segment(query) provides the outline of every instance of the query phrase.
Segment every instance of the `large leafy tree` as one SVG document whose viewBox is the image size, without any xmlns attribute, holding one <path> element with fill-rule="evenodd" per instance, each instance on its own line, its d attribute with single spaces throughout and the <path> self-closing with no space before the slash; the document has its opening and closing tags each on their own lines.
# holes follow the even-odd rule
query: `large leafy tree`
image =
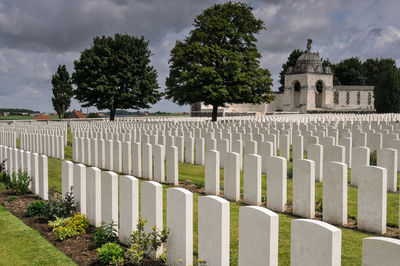
<svg viewBox="0 0 400 266">
<path fill-rule="evenodd" d="M 289 67 L 294 67 L 296 64 L 297 60 L 305 51 L 298 49 L 296 49 L 292 51 L 288 57 L 287 61 L 282 65 L 282 69 L 279 75 L 279 82 L 280 84 L 279 91 L 282 92 L 284 91 L 285 83 L 284 85 L 285 79 L 285 75 Z"/>
<path fill-rule="evenodd" d="M 260 68 L 259 61 L 261 54 L 257 51 L 255 34 L 265 28 L 262 21 L 254 17 L 251 6 L 243 3 L 227 2 L 223 4 L 216 4 L 202 12 L 194 21 L 194 28 L 184 41 L 177 41 L 175 47 L 171 50 L 170 67 L 170 73 L 166 80 L 166 94 L 168 98 L 181 105 L 201 102 L 213 106 L 212 121 L 216 121 L 218 107 L 222 107 L 226 104 L 239 103 L 251 103 L 255 104 L 272 101 L 273 97 L 271 89 L 272 83 L 270 72 L 266 69 Z"/>
<path fill-rule="evenodd" d="M 365 71 L 366 79 L 365 84 L 371 86 L 376 86 L 378 82 L 382 72 L 387 69 L 392 67 L 396 67 L 396 61 L 393 59 L 389 58 L 379 59 L 377 58 L 373 59 L 371 58 L 366 60 L 363 64 Z"/>
<path fill-rule="evenodd" d="M 114 120 L 116 109 L 135 109 L 148 108 L 159 100 L 162 95 L 158 90 L 159 86 L 157 82 L 157 72 L 150 64 L 151 51 L 143 37 L 139 38 L 125 34 L 115 34 L 114 37 L 95 37 L 92 46 L 82 52 L 79 59 L 74 62 L 75 71 L 72 76 L 73 81 L 77 88 L 74 93 L 77 100 L 82 102 L 84 107 L 95 106 L 100 110 L 107 109 L 110 111 L 110 120 Z"/>
<path fill-rule="evenodd" d="M 339 83 L 342 85 L 365 85 L 365 70 L 363 64 L 358 57 L 353 57 L 346 59 L 335 65 L 335 67 L 334 72 L 337 78 Z"/>
<path fill-rule="evenodd" d="M 52 77 L 51 83 L 53 87 L 52 90 L 53 93 L 52 102 L 54 110 L 57 112 L 59 119 L 63 118 L 65 113 L 68 109 L 71 103 L 71 98 L 73 94 L 73 90 L 70 76 L 67 70 L 65 65 L 59 65 L 56 73 Z"/>
<path fill-rule="evenodd" d="M 391 112 L 400 113 L 400 73 L 398 68 L 394 65 L 387 64 L 382 70 L 378 78 L 377 83 L 374 89 L 374 105 L 377 112 L 382 113 L 386 113 Z"/>
</svg>

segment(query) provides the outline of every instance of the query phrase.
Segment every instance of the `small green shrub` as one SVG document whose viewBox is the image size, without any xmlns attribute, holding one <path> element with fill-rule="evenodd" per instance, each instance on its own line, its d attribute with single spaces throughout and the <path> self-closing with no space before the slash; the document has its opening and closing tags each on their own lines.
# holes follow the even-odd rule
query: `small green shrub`
<svg viewBox="0 0 400 266">
<path fill-rule="evenodd" d="M 116 225 L 113 220 L 112 222 L 108 224 L 102 223 L 101 227 L 97 229 L 94 235 L 94 244 L 96 247 L 100 247 L 107 243 L 112 242 L 116 243 L 117 241 L 118 243 L 118 232 L 116 228 Z"/>
<path fill-rule="evenodd" d="M 89 221 L 87 219 L 84 215 L 78 213 L 74 217 L 64 218 L 58 218 L 54 221 L 50 221 L 49 224 L 52 228 L 54 233 L 57 240 L 63 240 L 67 238 L 72 237 L 79 234 L 84 234 L 89 225 Z"/>
<path fill-rule="evenodd" d="M 11 183 L 11 188 L 12 188 L 16 195 L 20 195 L 27 194 L 29 191 L 30 193 L 29 185 L 32 179 L 32 178 L 28 176 L 28 174 L 20 169 L 19 168 L 18 173 L 13 172 L 15 173 L 12 174 Z"/>
<path fill-rule="evenodd" d="M 0 183 L 4 185 L 5 189 L 7 189 L 11 188 L 11 178 L 8 174 L 8 173 L 4 171 L 0 173 Z"/>
<path fill-rule="evenodd" d="M 6 185 L 0 182 L 0 191 L 3 191 L 7 189 Z"/>
<path fill-rule="evenodd" d="M 126 262 L 133 264 L 140 264 L 144 257 L 148 257 L 151 252 L 156 250 L 161 247 L 162 244 L 166 242 L 168 235 L 168 231 L 164 229 L 161 231 L 154 226 L 153 225 L 152 232 L 145 234 L 144 227 L 147 222 L 140 217 L 137 224 L 137 230 L 132 232 L 131 239 L 131 244 L 125 255 Z"/>
<path fill-rule="evenodd" d="M 30 217 L 35 217 L 44 216 L 45 210 L 45 203 L 42 201 L 34 201 L 28 205 L 27 210 L 25 214 L 25 216 Z"/>
<path fill-rule="evenodd" d="M 54 192 L 49 192 L 49 198 L 47 202 L 45 204 L 45 209 L 44 216 L 45 216 L 47 220 L 51 221 L 56 219 L 57 218 L 63 218 L 72 217 L 76 212 L 76 206 L 74 202 L 74 200 L 73 193 L 71 192 L 66 193 L 65 197 L 59 196 L 55 196 Z"/>
<path fill-rule="evenodd" d="M 101 263 L 108 265 L 122 265 L 124 261 L 124 251 L 118 244 L 114 243 L 107 243 L 97 249 L 98 253 L 98 258 Z"/>
<path fill-rule="evenodd" d="M 18 196 L 9 196 L 6 198 L 6 202 L 10 202 L 18 198 Z"/>
</svg>

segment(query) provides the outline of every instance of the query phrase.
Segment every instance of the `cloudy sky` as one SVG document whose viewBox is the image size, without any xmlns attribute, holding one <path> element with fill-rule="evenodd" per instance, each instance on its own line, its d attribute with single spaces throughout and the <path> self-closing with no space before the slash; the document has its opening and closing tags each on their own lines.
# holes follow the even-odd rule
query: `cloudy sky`
<svg viewBox="0 0 400 266">
<path fill-rule="evenodd" d="M 126 33 L 138 36 L 143 36 L 150 41 L 150 47 L 153 53 L 152 63 L 159 73 L 159 83 L 162 89 L 165 87 L 165 78 L 168 74 L 168 65 L 169 53 L 176 40 L 185 38 L 192 28 L 193 18 L 212 4 L 225 1 L 195 0 L 5 0 L 0 0 L 0 108 L 8 107 L 27 108 L 44 112 L 53 112 L 51 101 L 51 75 L 56 71 L 58 64 L 66 64 L 69 71 L 73 72 L 73 61 L 79 58 L 80 51 L 90 46 L 92 39 L 99 35 L 112 35 L 116 33 Z M 258 35 L 258 47 L 262 55 L 261 65 L 269 69 L 273 75 L 275 88 L 278 88 L 278 75 L 283 64 L 292 50 L 298 48 L 304 49 L 308 38 L 313 38 L 313 51 L 319 51 L 321 56 L 335 62 L 348 57 L 357 56 L 363 59 L 374 57 L 392 57 L 400 64 L 400 0 L 254 0 L 244 1 L 253 5 L 255 16 L 263 20 L 267 29 Z M 187 106 L 178 106 L 169 101 L 163 100 L 153 106 L 151 111 L 189 111 Z M 81 108 L 78 102 L 74 101 L 71 108 Z"/>
</svg>

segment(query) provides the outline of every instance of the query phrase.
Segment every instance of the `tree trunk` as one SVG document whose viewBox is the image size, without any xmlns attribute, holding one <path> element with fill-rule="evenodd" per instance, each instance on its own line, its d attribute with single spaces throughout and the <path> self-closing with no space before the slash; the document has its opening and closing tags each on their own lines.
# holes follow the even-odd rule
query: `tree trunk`
<svg viewBox="0 0 400 266">
<path fill-rule="evenodd" d="M 62 120 L 63 114 L 62 113 L 58 113 L 59 120 Z"/>
<path fill-rule="evenodd" d="M 215 122 L 217 121 L 218 111 L 218 105 L 213 105 L 212 117 L 212 121 Z"/>
<path fill-rule="evenodd" d="M 110 121 L 114 121 L 115 117 L 115 111 L 117 111 L 113 108 L 111 109 L 110 110 Z"/>
</svg>

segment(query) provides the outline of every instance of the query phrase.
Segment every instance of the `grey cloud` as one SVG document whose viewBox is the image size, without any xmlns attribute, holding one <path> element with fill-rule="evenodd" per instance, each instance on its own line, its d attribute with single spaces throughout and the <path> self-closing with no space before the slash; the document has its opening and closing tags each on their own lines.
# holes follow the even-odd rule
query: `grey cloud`
<svg viewBox="0 0 400 266">
<path fill-rule="evenodd" d="M 189 0 L 63 0 L 2 0 L 0 4 L 0 106 L 29 108 L 52 112 L 50 77 L 59 64 L 66 64 L 69 71 L 73 72 L 73 61 L 79 57 L 80 51 L 90 46 L 93 37 L 100 35 L 112 35 L 117 32 L 143 36 L 150 41 L 150 47 L 153 52 L 152 63 L 159 73 L 158 81 L 163 90 L 165 86 L 165 77 L 169 74 L 168 63 L 170 51 L 176 40 L 185 38 L 191 29 L 194 17 L 204 9 L 219 1 L 207 0 L 203 1 Z M 371 0 L 341 0 L 337 1 L 323 0 L 269 0 L 247 0 L 254 8 L 255 15 L 264 21 L 267 29 L 258 35 L 258 47 L 263 56 L 261 65 L 271 70 L 276 88 L 281 66 L 293 49 L 304 49 L 307 37 L 313 39 L 313 51 L 319 51 L 321 56 L 335 62 L 350 56 L 358 56 L 362 59 L 370 57 L 390 57 L 400 60 L 397 52 L 400 48 L 400 24 L 397 12 L 400 8 L 400 1 L 396 0 L 379 1 Z M 188 110 L 188 106 L 180 107 L 167 100 L 162 100 L 151 108 L 155 111 L 169 111 Z M 73 101 L 72 108 L 79 108 L 79 103 Z"/>
</svg>

